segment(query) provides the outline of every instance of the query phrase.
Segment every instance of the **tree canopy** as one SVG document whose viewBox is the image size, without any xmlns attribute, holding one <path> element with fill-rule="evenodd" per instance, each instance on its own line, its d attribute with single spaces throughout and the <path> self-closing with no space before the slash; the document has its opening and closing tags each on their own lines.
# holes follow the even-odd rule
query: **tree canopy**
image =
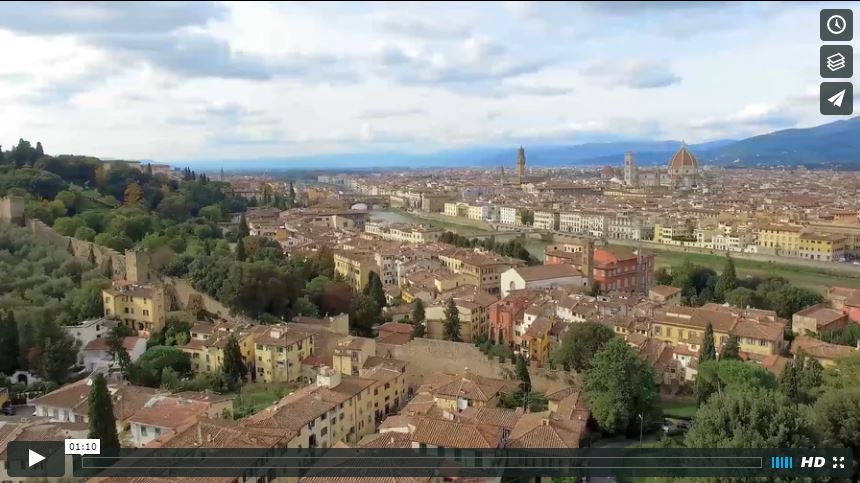
<svg viewBox="0 0 860 483">
<path fill-rule="evenodd" d="M 585 370 L 589 367 L 594 355 L 600 351 L 606 342 L 613 339 L 615 335 L 613 331 L 604 325 L 592 322 L 571 324 L 562 341 L 560 346 L 553 355 L 554 364 L 580 372 Z"/>
<path fill-rule="evenodd" d="M 613 338 L 604 344 L 602 349 L 595 355 L 590 367 L 585 374 L 584 384 L 585 394 L 595 420 L 604 431 L 617 434 L 638 429 L 639 414 L 647 426 L 652 425 L 659 421 L 660 411 L 658 403 L 658 382 L 652 368 L 640 358 L 626 342 L 619 338 Z"/>
</svg>

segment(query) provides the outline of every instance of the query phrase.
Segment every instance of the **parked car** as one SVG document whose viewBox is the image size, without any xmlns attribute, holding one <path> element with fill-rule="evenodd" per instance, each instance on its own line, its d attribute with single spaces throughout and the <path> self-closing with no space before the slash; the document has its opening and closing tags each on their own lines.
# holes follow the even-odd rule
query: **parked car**
<svg viewBox="0 0 860 483">
<path fill-rule="evenodd" d="M 1 409 L 3 415 L 11 416 L 16 414 L 16 409 L 14 405 L 13 405 L 9 402 L 8 402 L 2 406 L 2 411 Z"/>
</svg>

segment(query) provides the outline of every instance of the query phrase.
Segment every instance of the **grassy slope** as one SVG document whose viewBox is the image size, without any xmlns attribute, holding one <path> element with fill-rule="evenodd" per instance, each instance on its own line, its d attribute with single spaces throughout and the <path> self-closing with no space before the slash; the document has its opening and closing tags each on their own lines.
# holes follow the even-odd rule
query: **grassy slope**
<svg viewBox="0 0 860 483">
<path fill-rule="evenodd" d="M 795 285 L 822 293 L 831 285 L 837 285 L 855 288 L 860 288 L 860 275 L 834 271 L 816 267 L 783 263 L 773 263 L 735 258 L 734 260 L 738 276 L 764 276 L 773 275 L 786 278 Z M 726 258 L 722 255 L 715 255 L 653 250 L 657 267 L 668 267 L 674 265 L 680 265 L 687 258 L 694 264 L 706 266 L 712 268 L 718 272 L 722 270 Z"/>
</svg>

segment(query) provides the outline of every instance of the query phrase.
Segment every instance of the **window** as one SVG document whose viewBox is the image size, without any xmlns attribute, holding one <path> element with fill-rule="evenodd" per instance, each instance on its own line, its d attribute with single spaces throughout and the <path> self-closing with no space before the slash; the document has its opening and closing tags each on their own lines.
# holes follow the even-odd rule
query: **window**
<svg viewBox="0 0 860 483">
<path fill-rule="evenodd" d="M 147 426 L 140 426 L 140 434 L 143 438 L 144 437 L 148 436 Z"/>
<path fill-rule="evenodd" d="M 322 428 L 320 432 L 321 436 L 325 436 L 328 432 L 328 428 Z"/>
</svg>

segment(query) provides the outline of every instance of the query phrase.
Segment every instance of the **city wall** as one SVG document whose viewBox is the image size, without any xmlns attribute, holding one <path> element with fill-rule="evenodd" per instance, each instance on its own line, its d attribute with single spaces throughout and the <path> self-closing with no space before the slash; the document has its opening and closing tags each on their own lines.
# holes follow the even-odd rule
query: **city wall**
<svg viewBox="0 0 860 483">
<path fill-rule="evenodd" d="M 433 339 L 417 338 L 404 345 L 377 344 L 377 356 L 390 356 L 407 362 L 406 381 L 409 386 L 418 387 L 426 377 L 435 372 L 462 373 L 467 370 L 471 373 L 486 377 L 509 379 L 515 378 L 515 367 L 512 362 L 500 363 L 498 359 L 486 357 L 474 344 Z M 552 384 L 569 383 L 567 373 L 541 368 L 531 368 L 530 375 L 532 384 L 536 391 L 545 392 Z"/>
<path fill-rule="evenodd" d="M 114 250 L 88 241 L 76 239 L 72 237 L 61 235 L 38 219 L 27 219 L 24 226 L 36 237 L 56 247 L 67 251 L 75 257 L 84 261 L 94 260 L 96 266 L 104 271 L 110 263 L 113 279 L 124 279 L 126 274 L 126 257 Z"/>
</svg>

